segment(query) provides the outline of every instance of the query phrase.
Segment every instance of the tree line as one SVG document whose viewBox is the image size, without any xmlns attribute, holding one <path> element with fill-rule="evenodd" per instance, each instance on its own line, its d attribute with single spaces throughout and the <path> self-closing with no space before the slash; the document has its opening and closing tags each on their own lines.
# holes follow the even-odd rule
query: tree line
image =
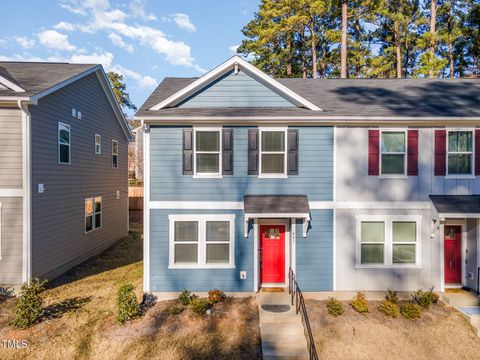
<svg viewBox="0 0 480 360">
<path fill-rule="evenodd" d="M 253 64 L 274 77 L 327 78 L 331 77 L 378 78 L 395 78 L 426 77 L 431 78 L 480 77 L 480 0 L 261 0 L 259 7 L 253 18 L 242 30 L 245 38 L 236 52 L 252 60 Z"/>
</svg>

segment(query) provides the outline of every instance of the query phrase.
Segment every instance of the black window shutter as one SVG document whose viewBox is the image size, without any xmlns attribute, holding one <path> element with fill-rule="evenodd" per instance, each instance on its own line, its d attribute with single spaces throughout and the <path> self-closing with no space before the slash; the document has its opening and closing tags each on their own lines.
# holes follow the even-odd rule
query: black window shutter
<svg viewBox="0 0 480 360">
<path fill-rule="evenodd" d="M 298 129 L 288 129 L 288 138 L 287 143 L 288 147 L 287 160 L 287 175 L 298 175 L 298 154 L 299 150 L 298 141 Z"/>
<path fill-rule="evenodd" d="M 229 128 L 224 128 L 222 131 L 222 175 L 233 175 L 233 129 Z"/>
<path fill-rule="evenodd" d="M 183 175 L 193 175 L 193 129 L 183 129 L 183 150 L 182 163 Z"/>
<path fill-rule="evenodd" d="M 248 129 L 248 175 L 258 175 L 259 172 L 258 167 L 259 159 L 258 161 L 259 151 L 259 144 L 258 133 L 259 133 L 258 129 Z"/>
</svg>

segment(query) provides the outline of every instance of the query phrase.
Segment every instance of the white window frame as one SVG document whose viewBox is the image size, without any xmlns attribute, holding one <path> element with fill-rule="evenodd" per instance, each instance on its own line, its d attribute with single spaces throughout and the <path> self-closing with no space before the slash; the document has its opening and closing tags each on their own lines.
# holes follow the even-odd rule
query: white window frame
<svg viewBox="0 0 480 360">
<path fill-rule="evenodd" d="M 84 201 L 84 230 L 85 234 L 87 234 L 93 232 L 102 228 L 103 226 L 103 200 L 102 196 L 95 196 L 93 197 L 85 198 Z M 93 210 L 92 215 L 88 215 L 88 216 L 92 216 L 92 229 L 87 231 L 86 228 L 86 222 L 87 214 L 85 210 L 85 205 L 88 200 L 92 200 L 93 202 Z M 100 212 L 96 212 L 95 207 L 95 203 L 96 199 L 100 199 L 101 207 L 101 208 Z M 97 214 L 100 214 L 101 222 L 100 226 L 98 228 L 96 225 L 96 220 L 95 218 Z"/>
<path fill-rule="evenodd" d="M 407 129 L 390 128 L 380 129 L 379 150 L 379 178 L 407 178 L 407 161 L 408 147 L 407 140 L 408 142 L 407 133 Z M 404 132 L 404 136 L 405 152 L 382 152 L 382 139 L 383 133 L 390 133 L 393 132 Z M 382 158 L 383 154 L 392 155 L 404 155 L 404 170 L 403 174 L 399 173 L 400 174 L 382 174 Z"/>
<path fill-rule="evenodd" d="M 119 165 L 119 155 L 118 157 L 119 149 L 119 145 L 117 140 L 112 139 L 112 159 L 111 157 L 112 164 L 112 168 L 117 169 Z M 114 143 L 118 144 L 117 145 L 117 151 L 115 155 L 114 151 Z M 117 158 L 116 166 L 114 166 L 114 164 L 113 157 L 116 156 Z"/>
<path fill-rule="evenodd" d="M 412 268 L 417 269 L 421 268 L 421 227 L 422 217 L 419 215 L 356 215 L 356 268 Z M 361 264 L 361 222 L 384 222 L 385 226 L 384 227 L 385 232 L 384 237 L 384 264 Z M 393 263 L 393 222 L 416 222 L 416 239 L 415 243 L 416 247 L 416 256 L 415 263 L 409 264 Z M 394 244 L 403 244 L 398 242 Z M 410 242 L 407 244 L 414 244 Z"/>
<path fill-rule="evenodd" d="M 193 171 L 193 178 L 222 178 L 223 170 L 222 137 L 222 133 L 223 127 L 193 127 Z M 219 158 L 219 171 L 215 173 L 197 173 L 197 164 L 196 135 L 197 132 L 205 132 L 203 131 L 218 132 L 219 134 L 219 151 L 200 151 L 197 153 L 213 154 L 217 154 L 218 152 Z"/>
<path fill-rule="evenodd" d="M 287 162 L 288 136 L 288 127 L 258 127 L 259 133 L 259 159 L 258 178 L 288 178 L 287 172 L 287 168 L 288 164 Z M 284 132 L 284 152 L 278 151 L 273 152 L 269 151 L 262 151 L 262 132 Z M 284 154 L 284 170 L 283 174 L 281 173 L 268 173 L 266 174 L 262 173 L 262 154 Z"/>
<path fill-rule="evenodd" d="M 202 215 L 189 214 L 187 215 L 169 215 L 169 269 L 235 269 L 235 214 L 224 214 Z M 227 221 L 230 223 L 229 227 L 230 233 L 229 262 L 224 264 L 208 264 L 206 261 L 206 250 L 207 246 L 206 235 L 206 221 Z M 198 241 L 196 241 L 198 253 L 197 258 L 198 262 L 195 264 L 175 264 L 174 244 L 175 230 L 175 221 L 194 221 L 198 223 Z M 214 242 L 218 244 L 222 242 Z"/>
<path fill-rule="evenodd" d="M 72 137 L 71 129 L 70 125 L 65 123 L 59 122 L 58 121 L 57 130 L 57 140 L 58 164 L 66 165 L 70 165 L 71 163 L 71 139 L 72 141 L 71 135 Z M 69 154 L 68 162 L 62 162 L 60 159 L 60 145 L 67 145 L 65 144 L 61 144 L 60 141 L 60 126 L 64 126 L 68 128 L 69 136 L 68 150 L 69 148 L 68 156 Z"/>
<path fill-rule="evenodd" d="M 95 153 L 96 155 L 100 155 L 101 153 L 101 135 L 99 134 L 95 134 Z M 99 141 L 97 142 L 97 137 Z"/>
<path fill-rule="evenodd" d="M 2 260 L 2 202 L 0 202 L 0 260 Z"/>
<path fill-rule="evenodd" d="M 450 179 L 461 178 L 475 178 L 475 145 L 476 147 L 475 140 L 475 129 L 471 128 L 451 128 L 447 129 L 446 138 L 446 161 L 445 166 L 446 174 L 446 178 L 452 178 Z M 449 143 L 448 141 L 450 132 L 472 132 L 472 152 L 449 152 Z M 449 174 L 448 170 L 448 166 L 449 154 L 469 154 L 471 157 L 471 170 L 470 174 Z"/>
</svg>

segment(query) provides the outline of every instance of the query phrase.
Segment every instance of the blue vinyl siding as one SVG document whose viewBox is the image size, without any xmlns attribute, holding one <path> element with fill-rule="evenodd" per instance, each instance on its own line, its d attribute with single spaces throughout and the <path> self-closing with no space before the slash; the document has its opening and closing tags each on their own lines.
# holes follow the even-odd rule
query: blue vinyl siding
<svg viewBox="0 0 480 360">
<path fill-rule="evenodd" d="M 303 238 L 302 233 L 303 222 L 297 220 L 296 235 L 296 271 L 297 281 L 302 291 L 333 291 L 333 210 L 311 210 L 311 218 L 310 227 L 306 238 Z"/>
<path fill-rule="evenodd" d="M 243 238 L 243 221 L 244 217 L 242 211 L 227 211 L 215 210 L 207 211 L 183 210 L 151 210 L 150 227 L 150 256 L 151 290 L 161 292 L 172 292 L 187 289 L 191 291 L 206 291 L 216 288 L 229 292 L 246 291 L 252 291 L 253 287 L 253 229 L 249 233 L 249 238 Z M 169 261 L 169 214 L 231 214 L 235 214 L 235 269 L 168 269 Z M 240 271 L 247 271 L 247 280 L 240 280 Z"/>
<path fill-rule="evenodd" d="M 178 107 L 193 108 L 230 107 L 293 107 L 296 106 L 274 91 L 265 85 L 241 71 L 237 75 L 232 70 L 221 77 L 209 85 L 182 102 Z"/>
<path fill-rule="evenodd" d="M 190 175 L 182 175 L 182 127 L 152 126 L 150 134 L 151 180 L 151 201 L 243 201 L 243 196 L 249 194 L 280 195 L 278 194 L 307 195 L 310 201 L 331 201 L 333 197 L 333 127 L 294 127 L 299 129 L 299 175 L 290 176 L 286 179 L 260 179 L 256 176 L 247 176 L 248 154 L 248 127 L 234 127 L 234 176 L 225 176 L 220 179 L 195 179 Z"/>
</svg>

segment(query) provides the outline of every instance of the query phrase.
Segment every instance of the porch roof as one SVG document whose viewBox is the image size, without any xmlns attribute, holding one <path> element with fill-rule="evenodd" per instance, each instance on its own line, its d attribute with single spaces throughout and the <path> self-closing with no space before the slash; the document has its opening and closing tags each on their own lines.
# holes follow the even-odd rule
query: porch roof
<svg viewBox="0 0 480 360">
<path fill-rule="evenodd" d="M 430 198 L 434 206 L 434 207 L 440 218 L 475 218 L 480 217 L 480 195 L 429 195 Z"/>
<path fill-rule="evenodd" d="M 244 212 L 247 214 L 309 214 L 310 212 L 308 197 L 305 195 L 246 195 L 244 198 Z"/>
</svg>

